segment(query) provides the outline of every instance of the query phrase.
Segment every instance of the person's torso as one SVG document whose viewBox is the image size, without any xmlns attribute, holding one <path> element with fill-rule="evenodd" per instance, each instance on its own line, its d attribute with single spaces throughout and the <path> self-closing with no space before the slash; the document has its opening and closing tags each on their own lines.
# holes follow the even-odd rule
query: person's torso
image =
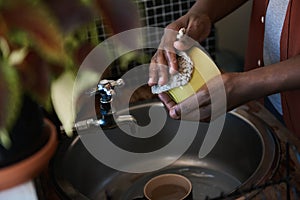
<svg viewBox="0 0 300 200">
<path fill-rule="evenodd" d="M 267 10 L 268 0 L 253 0 L 253 6 L 250 23 L 248 38 L 248 43 L 246 52 L 244 70 L 247 71 L 260 67 L 263 67 L 263 50 L 265 22 L 266 8 Z M 300 0 L 290 0 L 287 10 L 286 16 L 281 34 L 280 49 L 280 60 L 283 61 L 292 57 L 300 55 L 300 27 L 299 23 L 300 15 Z M 300 89 L 294 89 L 296 90 L 282 91 L 281 93 L 281 97 L 283 112 L 284 121 L 289 130 L 296 134 L 300 139 L 300 125 L 299 121 L 300 113 Z"/>
<path fill-rule="evenodd" d="M 264 39 L 263 60 L 265 65 L 270 65 L 274 63 L 280 62 L 280 42 L 282 30 L 286 15 L 287 7 L 288 9 L 289 0 L 269 0 L 269 2 L 265 18 L 265 26 Z M 272 104 L 275 108 L 281 115 L 283 114 L 282 110 L 280 93 L 279 93 L 268 96 L 268 97 Z"/>
</svg>

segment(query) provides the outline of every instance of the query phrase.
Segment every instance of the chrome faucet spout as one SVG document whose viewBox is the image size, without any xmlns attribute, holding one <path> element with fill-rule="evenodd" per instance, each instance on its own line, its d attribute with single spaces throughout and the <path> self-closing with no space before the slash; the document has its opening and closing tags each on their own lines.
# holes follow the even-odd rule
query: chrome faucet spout
<svg viewBox="0 0 300 200">
<path fill-rule="evenodd" d="M 114 128 L 118 126 L 129 125 L 130 131 L 130 132 L 132 135 L 136 135 L 139 131 L 137 122 L 135 118 L 131 115 L 121 115 L 117 116 L 115 120 L 112 114 L 111 114 L 104 119 L 89 119 L 76 122 L 74 128 L 78 131 L 83 131 L 88 129 L 92 127 L 100 127 L 104 129 L 110 129 Z"/>
<path fill-rule="evenodd" d="M 124 85 L 125 84 L 123 80 L 121 79 L 115 80 L 117 81 L 111 80 L 107 80 L 105 79 L 100 81 L 97 87 L 97 92 L 95 93 L 99 94 L 100 98 L 100 114 L 101 116 L 99 120 L 99 123 L 102 128 L 107 129 L 115 128 L 118 124 L 130 124 L 130 125 L 135 134 L 137 125 L 136 121 L 134 117 L 130 115 L 117 115 L 114 119 L 114 114 L 112 110 L 112 105 L 113 97 L 115 94 L 115 90 L 113 89 L 117 86 L 119 87 Z"/>
<path fill-rule="evenodd" d="M 100 99 L 99 100 L 100 107 L 98 111 L 100 115 L 97 119 L 93 119 L 93 118 L 81 121 L 75 123 L 76 130 L 84 130 L 88 129 L 92 127 L 100 127 L 103 129 L 110 129 L 115 128 L 119 125 L 129 125 L 130 131 L 134 136 L 138 131 L 138 127 L 136 119 L 132 115 L 126 114 L 119 114 L 121 115 L 116 114 L 112 111 L 112 107 L 113 97 L 115 94 L 114 86 L 123 86 L 125 82 L 121 79 L 116 80 L 118 81 L 104 79 L 100 81 L 96 88 L 95 88 L 89 93 L 91 96 L 95 95 L 99 95 Z"/>
</svg>

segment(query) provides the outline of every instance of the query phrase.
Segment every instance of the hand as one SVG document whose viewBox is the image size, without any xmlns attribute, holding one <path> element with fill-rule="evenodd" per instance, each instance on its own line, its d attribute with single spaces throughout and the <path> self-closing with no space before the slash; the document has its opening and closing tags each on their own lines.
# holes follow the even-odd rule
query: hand
<svg viewBox="0 0 300 200">
<path fill-rule="evenodd" d="M 254 88 L 248 83 L 252 81 L 245 77 L 246 73 L 226 73 L 216 77 L 211 80 L 205 85 L 198 90 L 194 95 L 188 98 L 181 103 L 177 104 L 165 93 L 159 94 L 159 97 L 165 105 L 169 111 L 170 117 L 174 119 L 182 119 L 196 121 L 208 121 L 212 120 L 228 111 L 237 107 L 248 101 L 252 100 L 257 97 L 255 95 Z M 214 107 L 214 114 L 212 117 L 212 107 Z"/>
<path fill-rule="evenodd" d="M 211 22 L 207 15 L 190 12 L 188 13 L 166 27 L 164 35 L 162 38 L 159 48 L 153 57 L 150 64 L 149 73 L 149 77 L 148 84 L 151 86 L 157 84 L 162 85 L 166 84 L 168 80 L 169 74 L 175 74 L 178 70 L 178 68 L 176 56 L 175 49 L 182 50 L 187 50 L 195 44 L 195 40 L 199 42 L 205 39 L 209 35 L 211 27 Z M 186 32 L 185 37 L 178 41 L 176 41 L 176 36 L 180 28 L 185 28 Z"/>
</svg>

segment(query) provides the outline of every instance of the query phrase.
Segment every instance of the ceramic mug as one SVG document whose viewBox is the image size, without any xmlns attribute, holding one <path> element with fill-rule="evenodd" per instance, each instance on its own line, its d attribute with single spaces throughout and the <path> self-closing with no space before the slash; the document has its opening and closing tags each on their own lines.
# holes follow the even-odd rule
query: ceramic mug
<svg viewBox="0 0 300 200">
<path fill-rule="evenodd" d="M 167 92 L 173 100 L 177 103 L 179 103 L 196 93 L 204 84 L 214 77 L 221 74 L 218 68 L 203 47 L 199 46 L 195 46 L 186 52 L 191 59 L 194 65 L 194 69 L 190 80 L 189 83 L 183 86 L 177 87 L 172 89 Z"/>
<path fill-rule="evenodd" d="M 192 200 L 192 184 L 189 179 L 188 179 L 184 176 L 177 174 L 163 174 L 154 177 L 147 182 L 144 187 L 144 195 L 145 199 L 150 200 L 168 200 L 172 199 L 173 200 Z"/>
</svg>

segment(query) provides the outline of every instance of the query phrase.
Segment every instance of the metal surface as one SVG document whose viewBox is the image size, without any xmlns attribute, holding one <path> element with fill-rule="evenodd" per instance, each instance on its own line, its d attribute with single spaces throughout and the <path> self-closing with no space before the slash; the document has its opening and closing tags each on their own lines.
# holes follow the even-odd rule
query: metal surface
<svg viewBox="0 0 300 200">
<path fill-rule="evenodd" d="M 85 148 L 78 137 L 62 141 L 60 148 L 52 164 L 52 170 L 54 179 L 63 198 L 68 199 L 117 199 L 130 200 L 142 197 L 142 189 L 145 183 L 151 178 L 156 175 L 164 173 L 176 173 L 184 175 L 192 181 L 193 187 L 193 196 L 194 200 L 201 199 L 205 199 L 207 195 L 211 198 L 225 194 L 231 193 L 237 189 L 246 188 L 261 183 L 270 178 L 278 163 L 278 150 L 277 142 L 272 133 L 262 121 L 250 114 L 242 116 L 235 112 L 227 114 L 223 131 L 220 138 L 212 151 L 203 159 L 198 159 L 198 152 L 208 127 L 207 123 L 200 123 L 199 129 L 196 138 L 188 150 L 181 158 L 171 165 L 161 170 L 149 173 L 134 174 L 117 171 L 104 165 L 93 157 Z M 117 128 L 116 129 L 106 130 L 107 137 L 118 146 L 126 150 L 134 152 L 148 152 L 162 147 L 171 140 L 179 125 L 178 121 L 168 118 L 165 125 L 161 131 L 153 137 L 145 139 L 131 137 L 125 134 L 120 134 L 121 130 Z M 152 106 L 163 108 L 162 103 L 154 102 L 131 107 L 130 114 L 132 114 L 140 125 L 147 125 L 150 119 L 146 115 L 151 105 Z M 162 161 L 167 158 L 161 157 Z"/>
<path fill-rule="evenodd" d="M 129 115 L 117 115 L 113 116 L 114 112 L 112 109 L 113 97 L 116 93 L 115 88 L 117 86 L 121 87 L 125 84 L 123 79 L 115 80 L 117 81 L 104 79 L 98 83 L 97 88 L 93 88 L 86 93 L 90 96 L 96 98 L 96 105 L 98 105 L 96 111 L 97 115 L 97 119 L 93 118 L 86 119 L 75 122 L 73 129 L 75 131 L 83 131 L 95 127 L 100 127 L 103 129 L 111 129 L 115 128 L 119 124 L 129 124 L 135 132 L 135 126 L 137 122 L 133 116 Z M 64 133 L 65 131 L 63 127 L 61 127 L 61 132 Z"/>
</svg>

